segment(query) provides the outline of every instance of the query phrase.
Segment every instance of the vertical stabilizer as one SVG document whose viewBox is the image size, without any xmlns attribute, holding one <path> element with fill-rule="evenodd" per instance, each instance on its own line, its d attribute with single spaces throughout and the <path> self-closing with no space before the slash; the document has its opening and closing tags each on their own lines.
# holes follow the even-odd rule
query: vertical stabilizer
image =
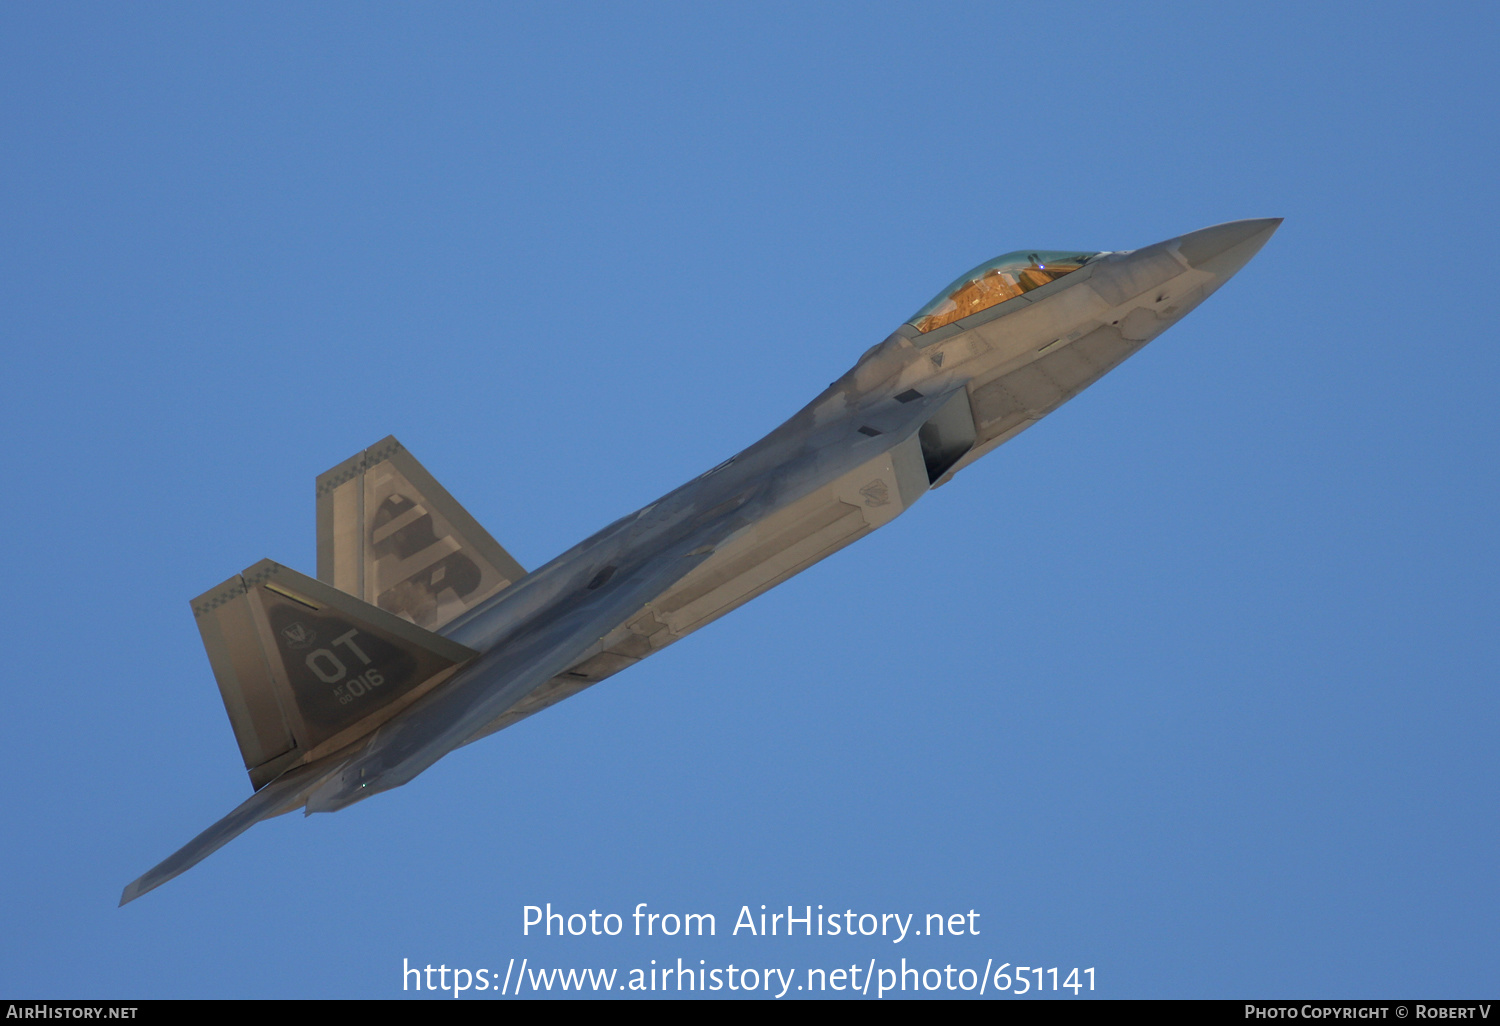
<svg viewBox="0 0 1500 1026">
<path fill-rule="evenodd" d="M 437 630 L 525 575 L 524 569 L 457 502 L 394 437 L 388 437 L 317 478 L 318 579 L 429 630 Z"/>
<path fill-rule="evenodd" d="M 319 758 L 361 737 L 402 710 L 476 655 L 474 651 L 271 561 L 264 560 L 192 601 L 192 607 L 253 786 L 260 788 L 294 766 Z"/>
</svg>

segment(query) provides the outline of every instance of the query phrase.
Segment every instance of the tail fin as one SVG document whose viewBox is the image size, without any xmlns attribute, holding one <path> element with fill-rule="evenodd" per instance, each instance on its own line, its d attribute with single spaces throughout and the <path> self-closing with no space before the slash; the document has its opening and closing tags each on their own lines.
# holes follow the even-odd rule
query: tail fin
<svg viewBox="0 0 1500 1026">
<path fill-rule="evenodd" d="M 259 789 L 290 768 L 337 750 L 381 725 L 478 653 L 272 561 L 264 560 L 194 600 L 192 607 L 253 786 Z"/>
<path fill-rule="evenodd" d="M 393 437 L 388 437 L 317 478 L 318 579 L 429 630 L 436 630 L 525 575 L 524 570 Z"/>
</svg>

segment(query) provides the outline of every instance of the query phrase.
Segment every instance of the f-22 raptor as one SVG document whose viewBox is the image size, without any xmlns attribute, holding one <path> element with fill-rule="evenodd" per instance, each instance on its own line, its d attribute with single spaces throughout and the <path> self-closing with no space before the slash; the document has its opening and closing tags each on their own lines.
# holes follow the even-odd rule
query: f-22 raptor
<svg viewBox="0 0 1500 1026">
<path fill-rule="evenodd" d="M 1220 224 L 1129 252 L 1015 251 L 988 261 L 956 279 L 803 409 L 755 444 L 658 500 L 618 520 L 529 574 L 391 437 L 317 478 L 317 579 L 265 559 L 194 600 L 191 605 L 255 792 L 243 804 L 123 890 L 122 905 L 181 873 L 259 821 L 288 811 L 331 812 L 409 781 L 446 754 L 589 687 L 676 641 L 895 518 L 924 495 L 1061 405 L 1189 312 L 1245 265 L 1279 226 L 1280 218 Z"/>
</svg>

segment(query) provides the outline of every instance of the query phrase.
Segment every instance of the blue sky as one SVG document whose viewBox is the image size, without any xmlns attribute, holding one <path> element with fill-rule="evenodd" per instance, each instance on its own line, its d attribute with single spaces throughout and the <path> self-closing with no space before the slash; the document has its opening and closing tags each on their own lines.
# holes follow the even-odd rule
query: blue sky
<svg viewBox="0 0 1500 1026">
<path fill-rule="evenodd" d="M 1497 417 L 1493 326 L 1498 16 L 1486 5 L 390 5 L 9 5 L 0 10 L 0 314 L 8 712 L 1 720 L 0 992 L 36 997 L 399 997 L 402 961 L 503 970 L 512 957 L 550 966 L 748 965 L 1093 966 L 1102 996 L 1479 996 L 1497 986 Z M 117 910 L 119 890 L 250 793 L 186 600 L 265 556 L 313 572 L 313 477 L 391 432 L 528 568 L 742 448 L 795 411 L 963 269 L 1015 248 L 1130 249 L 1225 219 L 1286 217 L 1263 253 L 1201 309 L 1081 396 L 880 531 L 637 668 L 438 764 L 412 784 L 335 815 L 264 823 L 157 893 Z M 909 914 L 979 911 L 980 936 L 889 939 L 727 937 L 741 905 Z M 714 913 L 716 938 L 523 938 L 523 905 Z"/>
</svg>

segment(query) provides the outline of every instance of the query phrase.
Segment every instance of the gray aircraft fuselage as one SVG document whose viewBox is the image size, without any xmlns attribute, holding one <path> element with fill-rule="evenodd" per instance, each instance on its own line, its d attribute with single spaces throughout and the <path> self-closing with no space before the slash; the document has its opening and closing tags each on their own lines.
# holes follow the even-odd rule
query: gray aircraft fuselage
<svg viewBox="0 0 1500 1026">
<path fill-rule="evenodd" d="M 1241 268 L 1277 229 L 1279 218 L 1224 223 L 1134 251 L 1061 256 L 1051 269 L 1039 254 L 977 268 L 859 360 L 854 367 L 778 428 L 731 459 L 607 527 L 435 631 L 478 654 L 451 676 L 353 744 L 282 773 L 217 825 L 126 889 L 126 901 L 179 873 L 258 820 L 290 810 L 331 811 L 406 782 L 452 750 L 515 722 L 644 658 L 893 519 L 924 494 L 1059 406 L 1186 314 Z"/>
</svg>

